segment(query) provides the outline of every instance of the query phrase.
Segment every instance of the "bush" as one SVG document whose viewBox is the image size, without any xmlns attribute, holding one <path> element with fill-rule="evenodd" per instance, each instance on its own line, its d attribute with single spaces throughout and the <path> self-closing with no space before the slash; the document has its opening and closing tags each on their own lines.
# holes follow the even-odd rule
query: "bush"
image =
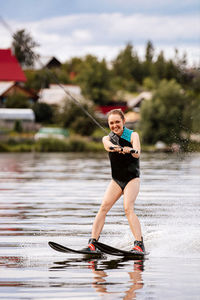
<svg viewBox="0 0 200 300">
<path fill-rule="evenodd" d="M 0 144 L 0 152 L 9 152 L 9 146 L 5 144 L 1 143 Z"/>
<path fill-rule="evenodd" d="M 19 133 L 23 132 L 23 129 L 21 120 L 16 120 L 14 126 L 13 130 Z"/>
<path fill-rule="evenodd" d="M 168 144 L 171 143 L 180 143 L 182 139 L 181 137 L 181 133 L 184 127 L 184 109 L 186 106 L 186 97 L 182 90 L 180 85 L 173 80 L 170 81 L 162 80 L 152 100 L 147 101 L 143 102 L 141 110 L 141 127 L 143 142 L 149 144 L 153 144 L 160 140 Z"/>
<path fill-rule="evenodd" d="M 51 123 L 53 116 L 53 112 L 51 106 L 45 103 L 35 103 L 32 108 L 35 114 L 36 122 L 44 122 Z"/>
<path fill-rule="evenodd" d="M 86 140 L 83 138 L 76 136 L 78 137 L 73 137 L 66 140 L 52 139 L 47 138 L 45 139 L 40 139 L 40 140 L 36 142 L 34 149 L 39 152 L 93 152 L 102 151 L 103 147 L 102 143 L 98 143 L 90 142 Z"/>
<path fill-rule="evenodd" d="M 81 108 L 77 105 L 71 102 L 67 101 L 65 106 L 63 112 L 60 117 L 61 119 L 62 126 L 66 128 L 70 128 L 69 127 L 75 131 L 75 133 L 85 136 L 89 136 L 93 133 L 96 128 L 96 126 L 90 117 L 85 114 Z M 88 105 L 84 104 L 83 107 L 85 110 L 89 112 L 91 116 L 93 116 L 96 120 L 96 117 L 94 117 L 94 112 L 93 108 Z"/>
<path fill-rule="evenodd" d="M 36 142 L 35 149 L 36 151 L 43 152 L 65 152 L 69 150 L 69 148 L 68 143 L 64 140 L 55 139 L 51 138 L 43 138 L 45 139 L 40 139 L 40 140 Z"/>
<path fill-rule="evenodd" d="M 6 108 L 30 108 L 31 105 L 28 100 L 24 95 L 20 93 L 16 93 L 16 94 L 11 95 L 6 98 L 5 105 Z"/>
<path fill-rule="evenodd" d="M 87 150 L 87 146 L 86 141 L 82 140 L 84 139 L 76 138 L 71 138 L 68 143 L 69 147 L 69 149 L 68 150 L 72 152 L 83 152 Z"/>
<path fill-rule="evenodd" d="M 144 77 L 143 83 L 143 87 L 148 90 L 154 90 L 156 88 L 156 84 L 154 80 L 153 81 L 150 77 L 146 77 L 145 79 Z"/>
</svg>

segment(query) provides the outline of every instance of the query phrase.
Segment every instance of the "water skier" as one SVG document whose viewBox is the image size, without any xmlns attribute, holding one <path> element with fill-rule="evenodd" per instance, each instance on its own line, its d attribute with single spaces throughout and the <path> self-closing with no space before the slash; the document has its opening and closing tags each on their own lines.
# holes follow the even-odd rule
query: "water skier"
<svg viewBox="0 0 200 300">
<path fill-rule="evenodd" d="M 109 135 L 103 137 L 103 142 L 105 150 L 109 152 L 109 156 L 111 164 L 112 178 L 105 193 L 102 203 L 93 223 L 92 232 L 92 236 L 89 240 L 88 248 L 85 248 L 89 251 L 98 251 L 95 246 L 95 242 L 98 241 L 99 237 L 104 225 L 106 216 L 109 211 L 117 200 L 123 195 L 124 199 L 124 210 L 132 233 L 135 239 L 132 251 L 144 253 L 145 251 L 142 235 L 141 226 L 139 220 L 134 211 L 134 206 L 140 187 L 140 179 L 139 160 L 141 148 L 140 147 L 140 141 L 138 133 L 131 130 L 125 127 L 125 118 L 123 112 L 117 108 L 108 112 L 108 124 L 111 131 Z"/>
</svg>

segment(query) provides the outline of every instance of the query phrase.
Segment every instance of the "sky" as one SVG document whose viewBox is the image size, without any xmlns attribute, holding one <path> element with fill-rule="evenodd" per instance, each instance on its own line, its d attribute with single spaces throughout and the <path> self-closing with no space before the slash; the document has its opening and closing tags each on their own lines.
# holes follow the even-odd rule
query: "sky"
<svg viewBox="0 0 200 300">
<path fill-rule="evenodd" d="M 193 66 L 200 66 L 200 0 L 195 0 L 85 0 L 0 0 L 0 48 L 10 48 L 12 41 L 12 36 L 11 32 L 15 32 L 24 28 L 40 46 L 35 51 L 43 56 L 56 56 L 62 63 L 74 57 L 83 57 L 88 54 L 96 55 L 99 59 L 105 58 L 108 62 L 114 59 L 127 44 L 131 43 L 137 54 L 143 59 L 145 54 L 146 45 L 148 41 L 152 41 L 155 51 L 155 58 L 162 50 L 166 59 L 175 58 L 175 49 L 179 50 L 179 56 L 182 57 L 186 52 L 188 65 Z M 5 22 L 10 29 L 6 28 Z"/>
</svg>

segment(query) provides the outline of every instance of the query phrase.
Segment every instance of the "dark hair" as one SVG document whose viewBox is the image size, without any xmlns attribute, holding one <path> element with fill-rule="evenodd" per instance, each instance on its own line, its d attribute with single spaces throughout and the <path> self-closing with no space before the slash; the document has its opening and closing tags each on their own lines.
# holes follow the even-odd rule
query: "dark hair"
<svg viewBox="0 0 200 300">
<path fill-rule="evenodd" d="M 114 109 L 110 111 L 107 113 L 107 117 L 108 119 L 110 115 L 114 114 L 118 114 L 124 122 L 125 117 L 123 111 L 120 109 Z"/>
</svg>

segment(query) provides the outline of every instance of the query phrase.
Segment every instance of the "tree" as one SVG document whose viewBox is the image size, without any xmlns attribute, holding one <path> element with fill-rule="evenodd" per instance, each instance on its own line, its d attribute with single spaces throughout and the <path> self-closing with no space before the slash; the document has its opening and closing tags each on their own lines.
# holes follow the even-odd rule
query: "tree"
<svg viewBox="0 0 200 300">
<path fill-rule="evenodd" d="M 196 70 L 193 75 L 193 80 L 192 78 L 191 83 L 188 90 L 187 91 L 189 99 L 187 106 L 184 112 L 186 120 L 187 123 L 191 124 L 191 132 L 195 133 L 199 133 L 200 115 L 200 73 Z"/>
<path fill-rule="evenodd" d="M 65 62 L 62 66 L 65 71 L 69 74 L 72 72 L 76 75 L 79 74 L 83 60 L 83 59 L 76 57 L 74 57 L 70 59 L 70 61 Z"/>
<path fill-rule="evenodd" d="M 33 65 L 36 58 L 38 58 L 38 55 L 35 54 L 33 50 L 34 50 L 34 48 L 39 46 L 39 44 L 34 41 L 30 34 L 25 31 L 25 28 L 14 33 L 13 38 L 12 46 L 14 50 L 15 55 L 17 58 L 19 62 L 23 67 L 26 66 L 28 67 Z"/>
<path fill-rule="evenodd" d="M 178 67 L 175 64 L 171 58 L 170 60 L 166 62 L 165 69 L 165 77 L 167 80 L 174 79 L 178 82 L 180 72 Z"/>
<path fill-rule="evenodd" d="M 23 132 L 23 130 L 22 121 L 20 120 L 16 120 L 14 124 L 14 126 L 13 130 L 19 133 Z"/>
<path fill-rule="evenodd" d="M 163 51 L 161 51 L 157 58 L 157 59 L 154 64 L 153 69 L 154 77 L 157 79 L 162 79 L 166 78 L 166 62 L 165 60 Z"/>
<path fill-rule="evenodd" d="M 20 93 L 17 93 L 10 95 L 6 98 L 5 105 L 6 108 L 30 108 L 31 105 L 28 100 L 27 97 Z"/>
<path fill-rule="evenodd" d="M 193 101 L 192 99 L 190 109 L 191 113 L 190 115 L 191 123 L 191 129 L 193 133 L 197 133 L 199 134 L 200 115 L 200 93 L 198 96 L 194 97 L 193 96 Z"/>
<path fill-rule="evenodd" d="M 154 55 L 154 49 L 153 45 L 151 41 L 148 41 L 147 43 L 145 56 L 146 62 L 151 63 L 152 63 Z"/>
<path fill-rule="evenodd" d="M 151 100 L 143 102 L 141 110 L 141 126 L 143 141 L 149 144 L 153 144 L 160 140 L 167 143 L 180 142 L 182 138 L 181 137 L 181 133 L 186 128 L 185 124 L 184 111 L 184 107 L 186 107 L 187 99 L 180 85 L 173 80 L 169 81 L 163 79 L 160 83 L 156 92 Z"/>
<path fill-rule="evenodd" d="M 25 70 L 25 73 L 27 78 L 27 82 L 25 83 L 25 87 L 28 89 L 40 90 L 42 88 L 48 88 L 48 87 L 51 82 L 51 74 L 48 70 L 44 69 L 40 69 L 42 70 Z"/>
<path fill-rule="evenodd" d="M 45 103 L 35 103 L 32 108 L 35 114 L 36 122 L 47 123 L 52 123 L 53 115 L 53 110 L 51 106 Z"/>
<path fill-rule="evenodd" d="M 89 55 L 88 55 L 82 63 L 81 66 L 79 74 L 77 77 L 77 83 L 79 83 L 82 89 L 83 94 L 88 98 L 92 100 L 95 104 L 99 104 L 103 105 L 108 103 L 111 99 L 112 96 L 110 84 L 110 72 L 107 67 L 106 62 L 103 58 L 103 60 L 99 62 L 95 56 Z"/>
<path fill-rule="evenodd" d="M 123 50 L 119 53 L 117 57 L 113 62 L 113 67 L 115 75 L 128 79 L 131 79 L 132 77 L 132 73 L 134 60 L 133 55 L 133 46 L 129 43 L 128 43 L 124 50 Z"/>
<path fill-rule="evenodd" d="M 61 124 L 64 128 L 69 128 L 73 129 L 76 133 L 84 136 L 84 135 L 88 136 L 91 135 L 96 128 L 96 126 L 92 120 L 86 115 L 80 107 L 72 102 L 69 102 L 69 100 L 67 100 L 64 107 L 63 111 L 60 116 Z M 94 112 L 93 108 L 86 104 L 82 105 L 94 118 Z"/>
<path fill-rule="evenodd" d="M 114 75 L 119 77 L 123 79 L 123 81 L 126 80 L 133 80 L 133 79 L 139 82 L 141 82 L 143 75 L 141 64 L 138 57 L 137 53 L 134 51 L 133 46 L 129 43 L 128 43 L 125 48 L 119 54 L 113 62 L 113 69 Z"/>
<path fill-rule="evenodd" d="M 144 69 L 143 71 L 145 75 L 145 77 L 151 76 L 152 74 L 153 59 L 154 55 L 154 49 L 153 45 L 151 41 L 148 41 L 147 43 L 145 56 L 145 60 L 143 64 L 143 69 Z"/>
</svg>

